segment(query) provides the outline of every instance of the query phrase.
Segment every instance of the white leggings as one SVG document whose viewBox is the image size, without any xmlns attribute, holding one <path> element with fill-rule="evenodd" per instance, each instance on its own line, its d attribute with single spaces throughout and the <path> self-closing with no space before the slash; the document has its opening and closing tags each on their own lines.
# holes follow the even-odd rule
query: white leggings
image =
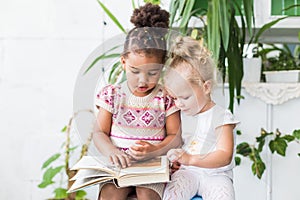
<svg viewBox="0 0 300 200">
<path fill-rule="evenodd" d="M 232 181 L 228 176 L 224 175 L 209 175 L 204 172 L 196 172 L 192 170 L 184 169 L 180 169 L 173 174 L 172 175 L 171 182 L 167 184 L 163 196 L 163 200 L 189 200 L 197 194 L 202 196 L 203 200 L 234 200 L 235 198 L 233 185 Z"/>
</svg>

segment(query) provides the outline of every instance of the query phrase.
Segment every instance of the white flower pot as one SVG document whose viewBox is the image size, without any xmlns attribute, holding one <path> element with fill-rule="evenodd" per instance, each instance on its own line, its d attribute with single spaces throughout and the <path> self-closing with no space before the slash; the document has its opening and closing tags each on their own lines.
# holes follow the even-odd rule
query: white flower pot
<svg viewBox="0 0 300 200">
<path fill-rule="evenodd" d="M 291 83 L 300 82 L 300 70 L 290 70 L 286 71 L 266 71 L 262 72 L 264 73 L 266 78 L 266 82 L 275 83 Z"/>
<path fill-rule="evenodd" d="M 244 83 L 251 82 L 260 82 L 261 76 L 261 71 L 262 61 L 260 57 L 256 58 L 244 58 L 243 61 L 244 69 L 243 67 L 244 74 L 242 82 Z"/>
</svg>

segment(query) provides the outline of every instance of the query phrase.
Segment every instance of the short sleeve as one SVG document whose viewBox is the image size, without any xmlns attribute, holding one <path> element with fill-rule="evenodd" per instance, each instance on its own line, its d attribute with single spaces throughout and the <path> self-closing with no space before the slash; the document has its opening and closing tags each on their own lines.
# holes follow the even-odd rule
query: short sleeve
<svg viewBox="0 0 300 200">
<path fill-rule="evenodd" d="M 170 115 L 179 110 L 176 106 L 175 103 L 174 99 L 171 96 L 167 95 L 165 97 L 165 105 L 166 117 Z"/>
<path fill-rule="evenodd" d="M 219 108 L 219 111 L 218 111 L 214 113 L 218 113 L 214 115 L 217 116 L 214 120 L 215 125 L 216 129 L 217 127 L 229 124 L 233 124 L 236 125 L 240 123 L 240 121 L 238 121 L 232 113 L 227 109 Z"/>
<path fill-rule="evenodd" d="M 114 112 L 114 101 L 115 97 L 116 89 L 113 85 L 107 85 L 109 86 L 105 86 L 96 96 L 95 105 L 100 107 L 112 113 Z"/>
</svg>

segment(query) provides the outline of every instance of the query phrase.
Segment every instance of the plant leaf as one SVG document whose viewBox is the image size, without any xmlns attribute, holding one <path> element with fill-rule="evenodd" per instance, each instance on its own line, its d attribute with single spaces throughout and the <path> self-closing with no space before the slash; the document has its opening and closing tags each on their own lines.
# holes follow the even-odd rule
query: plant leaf
<svg viewBox="0 0 300 200">
<path fill-rule="evenodd" d="M 208 47 L 211 52 L 212 50 L 213 56 L 213 57 L 216 61 L 219 57 L 219 53 L 221 41 L 221 37 L 219 29 L 220 27 L 219 16 L 218 11 L 219 13 L 219 0 L 209 0 L 208 4 L 207 21 L 207 37 Z"/>
<path fill-rule="evenodd" d="M 64 199 L 68 197 L 67 190 L 63 188 L 57 188 L 54 190 L 55 196 L 55 198 L 58 199 Z"/>
<path fill-rule="evenodd" d="M 174 19 L 177 12 L 180 1 L 179 1 L 177 0 L 172 0 L 169 7 L 169 11 L 170 10 L 175 12 L 171 12 L 170 15 L 169 21 L 169 25 L 171 28 L 174 22 Z M 184 1 L 181 1 L 182 2 L 184 3 Z"/>
<path fill-rule="evenodd" d="M 78 148 L 78 146 L 74 146 L 74 147 L 69 148 L 68 152 L 71 152 Z"/>
<path fill-rule="evenodd" d="M 295 137 L 291 135 L 285 135 L 282 137 L 280 137 L 288 142 L 294 141 Z"/>
<path fill-rule="evenodd" d="M 270 141 L 269 146 L 270 149 L 272 153 L 277 152 L 279 155 L 284 156 L 285 156 L 287 146 L 287 142 L 283 139 L 279 137 L 276 137 L 274 140 Z"/>
<path fill-rule="evenodd" d="M 265 144 L 265 140 L 261 140 L 259 143 L 257 151 L 258 150 L 260 152 L 262 152 L 263 148 Z"/>
<path fill-rule="evenodd" d="M 300 129 L 296 130 L 293 131 L 293 136 L 299 140 L 300 138 Z"/>
<path fill-rule="evenodd" d="M 245 142 L 240 143 L 239 145 L 237 145 L 236 149 L 236 153 L 239 154 L 240 154 L 246 157 L 247 156 L 252 152 L 252 150 L 249 144 Z"/>
<path fill-rule="evenodd" d="M 226 52 L 228 48 L 230 33 L 229 34 L 230 19 L 229 21 L 230 17 L 228 14 L 228 11 L 227 4 L 226 0 L 219 0 L 219 15 L 220 29 L 222 33 L 221 36 L 222 36 L 222 40 L 224 47 L 224 48 Z"/>
<path fill-rule="evenodd" d="M 61 155 L 60 153 L 57 153 L 53 155 L 49 158 L 43 163 L 42 168 L 43 169 L 47 167 L 53 162 L 58 159 Z"/>
<path fill-rule="evenodd" d="M 243 0 L 244 9 L 243 9 L 245 13 L 246 22 L 249 35 L 250 35 L 251 38 L 253 33 L 252 30 L 252 19 L 254 22 L 253 7 L 253 0 Z"/>
<path fill-rule="evenodd" d="M 259 37 L 267 30 L 280 21 L 288 17 L 289 16 L 284 16 L 286 17 L 279 18 L 268 23 L 262 26 L 254 37 L 254 43 L 258 43 Z"/>
<path fill-rule="evenodd" d="M 64 126 L 61 131 L 62 132 L 66 132 L 67 128 L 67 126 Z"/>
<path fill-rule="evenodd" d="M 252 171 L 254 175 L 256 175 L 260 180 L 264 172 L 266 167 L 265 166 L 264 162 L 261 161 L 263 160 L 258 160 L 254 162 L 253 161 L 252 167 Z"/>
<path fill-rule="evenodd" d="M 87 194 L 84 190 L 78 190 L 76 193 L 76 195 L 75 200 L 80 200 L 84 198 Z"/>
<path fill-rule="evenodd" d="M 235 162 L 236 166 L 240 165 L 241 161 L 241 158 L 237 156 L 235 156 Z"/>
<path fill-rule="evenodd" d="M 52 180 L 56 175 L 57 174 L 65 167 L 63 166 L 58 166 L 60 167 L 53 168 L 51 167 L 46 170 L 43 175 L 43 179 L 41 183 L 37 186 L 40 188 L 44 188 L 54 183 L 54 181 Z"/>
<path fill-rule="evenodd" d="M 111 58 L 115 58 L 120 57 L 120 53 L 115 53 L 106 55 L 106 53 L 105 53 L 101 55 L 95 59 L 89 67 L 85 70 L 84 74 L 86 74 L 99 60 Z"/>
<path fill-rule="evenodd" d="M 126 31 L 117 19 L 110 11 L 101 1 L 97 0 L 99 4 L 102 8 L 104 11 L 117 26 L 122 32 L 126 33 Z"/>
<path fill-rule="evenodd" d="M 237 130 L 236 133 L 238 135 L 242 135 L 242 134 L 241 130 Z"/>
<path fill-rule="evenodd" d="M 53 168 L 51 167 L 47 169 L 43 176 L 43 180 L 52 180 L 54 176 L 55 177 L 64 167 L 64 165 L 61 166 L 60 166 Z"/>
<path fill-rule="evenodd" d="M 37 186 L 40 188 L 44 188 L 48 186 L 49 185 L 53 184 L 55 182 L 51 180 L 44 180 Z"/>
<path fill-rule="evenodd" d="M 186 2 L 182 17 L 179 27 L 180 27 L 181 32 L 185 34 L 187 29 L 188 23 L 192 15 L 191 16 L 192 9 L 194 5 L 195 0 L 186 0 Z"/>
</svg>

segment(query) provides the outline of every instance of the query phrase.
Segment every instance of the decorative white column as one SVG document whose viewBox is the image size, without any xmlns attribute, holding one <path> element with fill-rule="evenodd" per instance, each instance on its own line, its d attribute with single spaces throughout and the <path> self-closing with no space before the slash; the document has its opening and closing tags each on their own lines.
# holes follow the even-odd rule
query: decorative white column
<svg viewBox="0 0 300 200">
<path fill-rule="evenodd" d="M 259 98 L 267 104 L 266 119 L 267 125 L 266 123 L 266 128 L 268 132 L 273 132 L 273 106 L 281 104 L 289 100 L 300 97 L 300 83 L 244 83 L 243 85 L 245 89 L 251 96 Z M 266 178 L 267 184 L 267 200 L 272 200 L 272 155 L 268 150 L 267 153 Z"/>
</svg>

